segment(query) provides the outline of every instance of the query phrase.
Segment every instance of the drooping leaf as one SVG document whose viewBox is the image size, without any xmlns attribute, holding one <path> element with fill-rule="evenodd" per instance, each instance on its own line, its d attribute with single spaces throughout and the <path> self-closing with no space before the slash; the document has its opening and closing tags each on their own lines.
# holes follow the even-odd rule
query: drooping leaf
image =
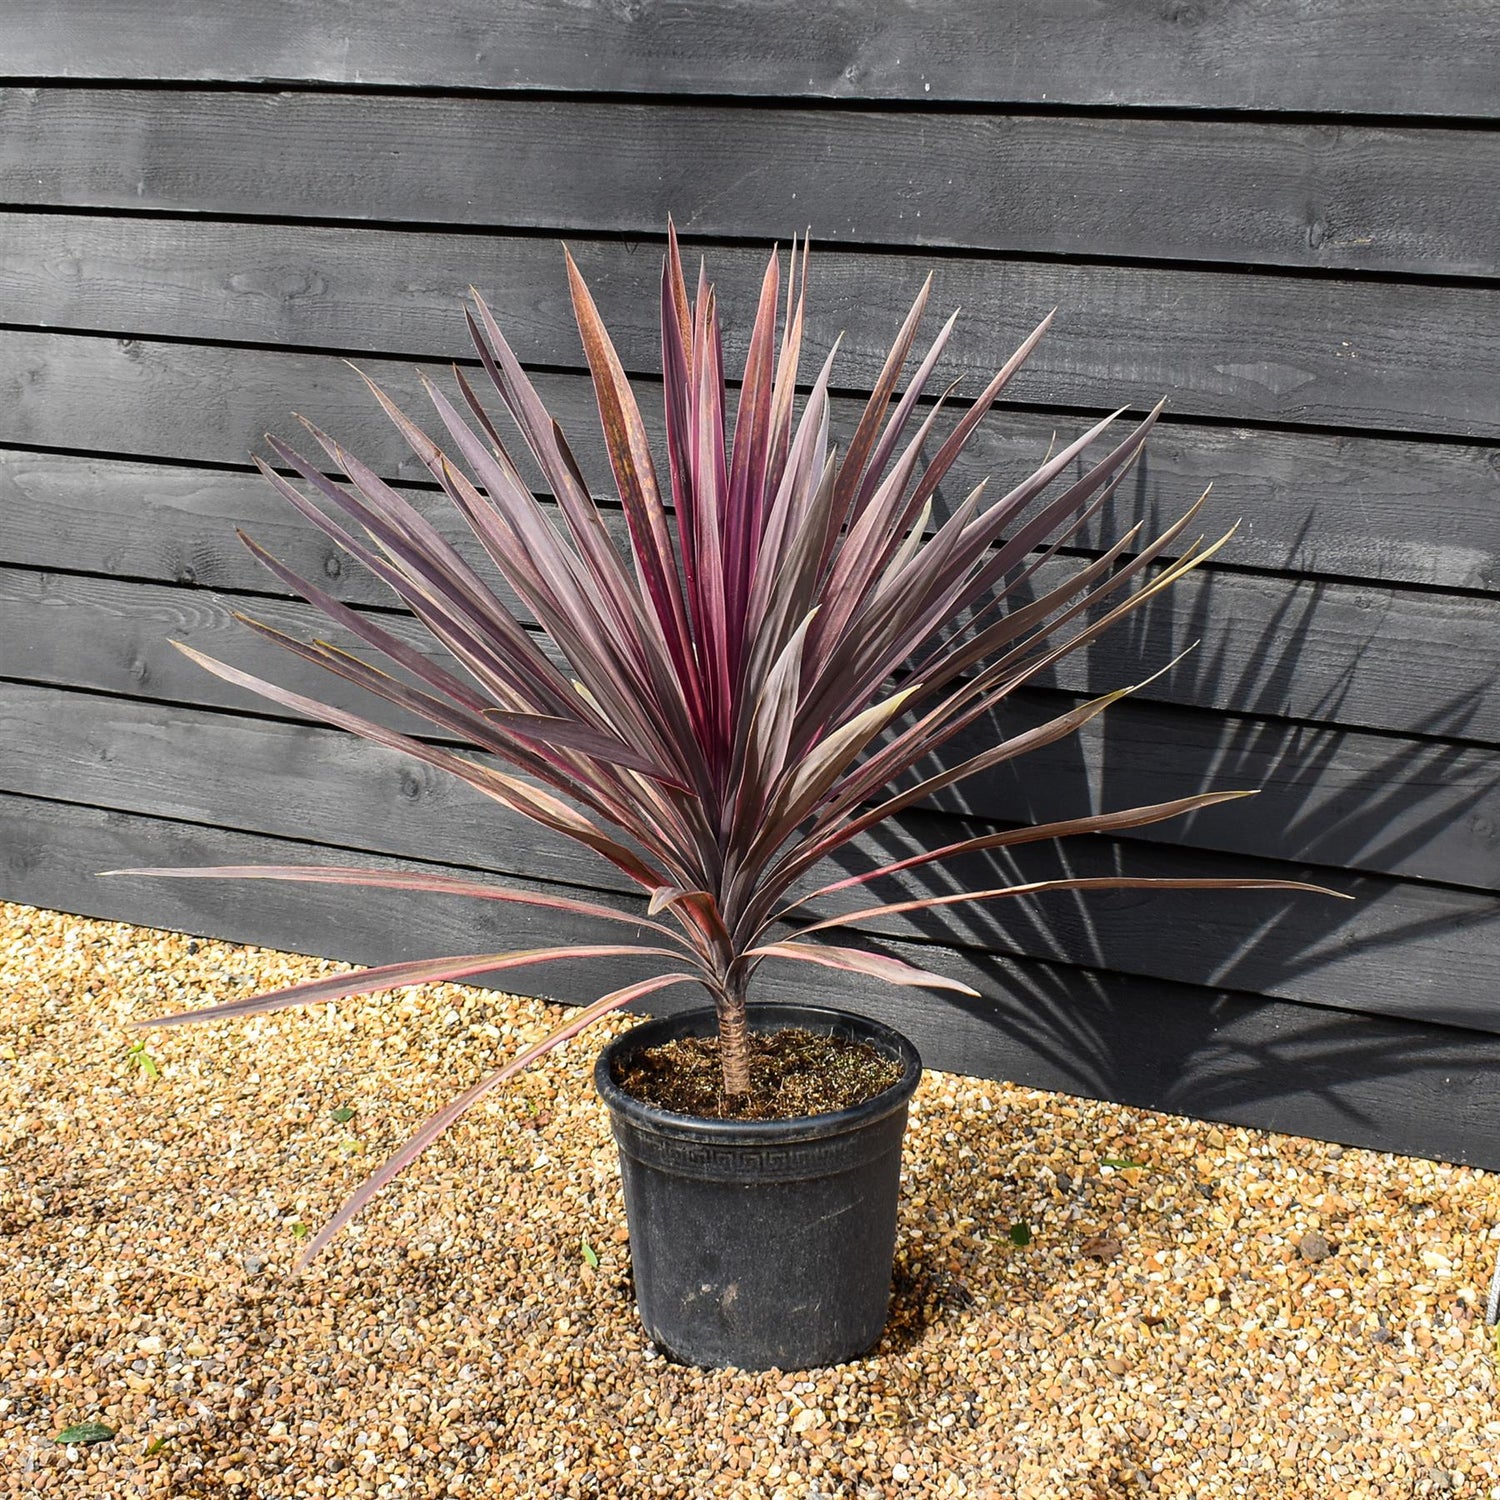
<svg viewBox="0 0 1500 1500">
<path fill-rule="evenodd" d="M 203 655 L 192 648 L 174 641 L 175 648 L 219 677 L 296 710 L 453 773 L 487 795 L 541 824 L 591 847 L 649 890 L 664 883 L 660 873 L 651 870 L 640 858 L 559 801 L 516 780 L 426 742 L 413 739 L 338 708 L 305 697 Z"/>
<path fill-rule="evenodd" d="M 288 1008 L 387 991 L 395 988 L 467 978 L 482 974 L 564 960 L 634 956 L 682 957 L 670 950 L 640 945 L 599 945 L 556 947 L 403 962 L 374 967 L 348 974 L 316 979 L 280 990 L 208 1007 L 134 1022 L 137 1027 L 163 1028 L 212 1020 L 234 1019 Z"/>
<path fill-rule="evenodd" d="M 1070 890 L 1144 889 L 1259 890 L 1298 891 L 1353 900 L 1345 893 L 1308 882 L 1280 879 L 1244 878 L 1115 877 L 1111 876 L 1045 880 L 980 891 L 952 893 L 877 906 L 820 920 L 800 929 L 798 935 L 843 926 L 854 925 L 881 917 L 954 904 Z"/>
<path fill-rule="evenodd" d="M 142 876 L 184 879 L 260 879 L 310 883 L 345 884 L 455 895 L 548 908 L 603 921 L 613 921 L 650 930 L 669 940 L 681 940 L 670 928 L 594 902 L 540 891 L 526 891 L 492 885 L 437 873 L 334 866 L 226 866 L 218 867 L 161 867 L 127 868 L 97 872 L 103 876 Z"/>
<path fill-rule="evenodd" d="M 1128 830 L 1184 815 L 1209 806 L 1257 794 L 1249 789 L 1231 792 L 1209 793 L 1165 803 L 979 835 L 848 876 L 812 891 L 794 903 L 797 907 L 834 892 L 873 881 L 924 864 L 968 854 L 1042 840 L 1058 839 L 1084 833 L 1110 833 Z M 786 916 L 791 907 L 777 915 Z"/>
<path fill-rule="evenodd" d="M 208 670 L 277 704 L 458 777 L 494 803 L 599 853 L 645 893 L 650 909 L 638 918 L 581 897 L 514 892 L 435 872 L 227 866 L 128 873 L 316 881 L 531 904 L 590 921 L 631 922 L 654 943 L 527 950 L 400 963 L 169 1018 L 161 1024 L 236 1015 L 561 958 L 642 955 L 685 961 L 684 971 L 617 990 L 441 1112 L 365 1184 L 312 1242 L 302 1263 L 478 1096 L 593 1019 L 667 984 L 701 981 L 720 1002 L 765 960 L 783 958 L 904 985 L 968 988 L 895 959 L 809 940 L 812 933 L 956 902 L 1122 887 L 1320 890 L 1297 880 L 1113 878 L 1040 881 L 873 906 L 814 922 L 784 941 L 766 941 L 767 928 L 809 901 L 931 863 L 1078 833 L 1120 833 L 1241 795 L 1210 790 L 1146 806 L 984 833 L 851 873 L 793 901 L 789 894 L 822 859 L 917 801 L 1076 733 L 1132 688 L 1119 689 L 948 762 L 946 748 L 1009 698 L 1214 557 L 1229 537 L 1192 540 L 1187 530 L 1202 502 L 1160 530 L 1138 528 L 1075 562 L 1069 556 L 1134 470 L 1161 407 L 1110 437 L 1124 409 L 1051 446 L 1034 471 L 1001 495 L 981 482 L 938 523 L 935 503 L 977 430 L 1049 328 L 1049 313 L 958 416 L 949 416 L 953 386 L 931 399 L 954 319 L 937 329 L 906 379 L 931 290 L 917 292 L 842 455 L 830 440 L 836 339 L 797 411 L 808 280 L 807 243 L 794 241 L 785 284 L 774 254 L 762 278 L 736 394 L 727 390 L 718 298 L 704 268 L 690 299 L 675 226 L 669 225 L 660 289 L 665 453 L 656 455 L 624 365 L 577 264 L 564 262 L 627 541 L 619 544 L 567 438 L 478 292 L 465 316 L 485 380 L 455 367 L 456 398 L 422 376 L 437 421 L 430 433 L 371 380 L 370 392 L 475 541 L 467 550 L 405 494 L 313 424 L 305 424 L 324 456 L 314 463 L 277 438 L 260 470 L 290 505 L 389 591 L 446 655 L 443 664 L 246 541 L 271 574 L 376 655 L 246 621 L 262 638 L 432 726 L 432 738 L 408 735 L 182 648 Z"/>
<path fill-rule="evenodd" d="M 778 957 L 866 975 L 894 985 L 945 988 L 978 998 L 980 993 L 966 984 L 886 956 L 824 944 L 807 944 L 789 941 L 764 945 L 748 950 L 748 957 Z"/>
<path fill-rule="evenodd" d="M 358 1188 L 313 1239 L 292 1271 L 299 1275 L 337 1233 L 381 1190 L 452 1124 L 490 1091 L 599 1019 L 644 996 L 674 984 L 702 982 L 702 976 L 670 972 L 613 991 L 587 1007 L 580 1009 L 566 1024 L 522 1051 L 499 1071 L 479 1081 L 427 1121 L 419 1131 Z"/>
</svg>

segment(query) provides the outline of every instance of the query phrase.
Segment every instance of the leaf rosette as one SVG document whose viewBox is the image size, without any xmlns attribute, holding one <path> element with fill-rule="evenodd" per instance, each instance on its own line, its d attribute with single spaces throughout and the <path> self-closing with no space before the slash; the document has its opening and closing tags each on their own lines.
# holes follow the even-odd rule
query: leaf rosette
<svg viewBox="0 0 1500 1500">
<path fill-rule="evenodd" d="M 477 291 L 467 320 L 484 376 L 549 493 L 536 494 L 470 376 L 454 365 L 455 399 L 424 378 L 442 445 L 370 381 L 371 393 L 475 536 L 476 560 L 459 553 L 403 494 L 310 423 L 316 459 L 273 437 L 261 473 L 292 506 L 392 591 L 444 651 L 439 664 L 241 536 L 271 574 L 386 662 L 382 668 L 323 639 L 303 640 L 242 616 L 257 634 L 490 756 L 503 770 L 179 647 L 225 681 L 455 775 L 501 806 L 594 851 L 642 890 L 644 916 L 587 900 L 437 874 L 324 866 L 174 868 L 110 873 L 339 883 L 528 904 L 636 929 L 633 939 L 388 964 L 144 1023 L 173 1026 L 580 958 L 650 957 L 663 972 L 611 991 L 455 1099 L 373 1174 L 305 1248 L 304 1266 L 363 1205 L 483 1095 L 601 1017 L 673 984 L 702 983 L 718 1010 L 725 1093 L 747 1089 L 746 1004 L 753 974 L 770 959 L 816 964 L 901 985 L 972 989 L 892 957 L 812 937 L 894 914 L 955 903 L 1114 887 L 1313 887 L 1273 880 L 1108 878 L 1051 880 L 860 907 L 796 927 L 807 902 L 936 861 L 1050 838 L 1134 829 L 1249 793 L 1232 790 L 980 835 L 818 885 L 818 867 L 867 830 L 948 786 L 1075 733 L 1134 688 L 1121 688 L 953 762 L 943 748 L 1015 693 L 1211 557 L 1229 538 L 1184 540 L 1203 499 L 1154 538 L 1137 527 L 1057 581 L 1055 564 L 1133 470 L 1162 407 L 1121 428 L 1122 410 L 1096 423 L 1004 494 L 980 485 L 938 522 L 933 502 L 972 436 L 1049 328 L 1050 313 L 939 437 L 954 391 L 926 399 L 957 315 L 939 329 L 903 387 L 931 286 L 918 292 L 843 452 L 832 445 L 830 386 L 837 344 L 799 397 L 808 258 L 794 243 L 783 295 L 780 257 L 767 264 L 731 420 L 716 294 L 701 270 L 690 299 L 675 231 L 670 230 L 660 289 L 666 445 L 656 454 L 625 370 L 576 263 L 566 257 L 572 303 L 594 387 L 616 500 L 596 501 L 566 439 Z M 616 505 L 626 524 L 619 543 L 607 521 Z"/>
</svg>

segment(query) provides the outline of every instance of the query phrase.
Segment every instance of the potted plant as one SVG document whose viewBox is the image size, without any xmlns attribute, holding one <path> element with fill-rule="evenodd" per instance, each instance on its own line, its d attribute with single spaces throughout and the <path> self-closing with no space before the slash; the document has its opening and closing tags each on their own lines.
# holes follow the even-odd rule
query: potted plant
<svg viewBox="0 0 1500 1500">
<path fill-rule="evenodd" d="M 1136 828 L 1246 793 L 1225 792 L 983 835 L 819 885 L 820 862 L 884 820 L 946 786 L 1075 732 L 1130 690 L 1125 687 L 891 789 L 996 704 L 1211 556 L 1227 538 L 1173 548 L 1203 501 L 1144 546 L 1137 528 L 1058 582 L 1040 571 L 1107 501 L 1137 457 L 1161 407 L 1137 423 L 1080 478 L 1069 474 L 1122 414 L 1100 421 L 1003 496 L 978 488 L 933 526 L 934 495 L 981 420 L 1047 330 L 1049 314 L 937 442 L 944 401 L 921 403 L 954 322 L 945 323 L 897 398 L 929 292 L 917 295 L 843 454 L 829 447 L 831 351 L 796 414 L 808 255 L 793 248 L 784 302 L 778 257 L 765 270 L 733 422 L 729 423 L 715 292 L 701 273 L 690 303 L 673 231 L 660 281 L 666 464 L 660 467 L 621 363 L 571 255 L 566 268 L 628 539 L 621 554 L 565 440 L 477 292 L 468 320 L 481 365 L 551 492 L 551 508 L 533 494 L 467 374 L 455 365 L 456 401 L 425 381 L 448 445 L 445 452 L 373 383 L 373 394 L 472 531 L 488 562 L 474 567 L 395 489 L 315 427 L 317 462 L 270 438 L 276 460 L 329 506 L 326 510 L 265 461 L 258 467 L 286 500 L 392 590 L 457 664 L 439 664 L 241 537 L 277 578 L 390 663 L 391 673 L 321 640 L 304 641 L 247 618 L 257 633 L 507 764 L 504 771 L 179 648 L 225 680 L 457 775 L 498 804 L 595 851 L 640 888 L 646 913 L 439 875 L 330 867 L 225 867 L 112 873 L 346 883 L 526 903 L 638 929 L 632 940 L 395 963 L 141 1024 L 175 1026 L 577 958 L 648 955 L 662 972 L 613 989 L 454 1100 L 369 1178 L 309 1243 L 298 1269 L 452 1122 L 490 1090 L 599 1018 L 672 985 L 702 984 L 711 1008 L 642 1025 L 605 1049 L 596 1072 L 621 1151 L 638 1299 L 645 1327 L 670 1352 L 698 1363 L 791 1367 L 833 1362 L 868 1350 L 884 1324 L 892 1263 L 901 1135 L 921 1066 L 912 1045 L 883 1026 L 837 1011 L 752 1004 L 752 978 L 766 961 L 797 961 L 904 985 L 973 990 L 888 956 L 826 942 L 824 934 L 896 912 L 1066 888 L 1289 885 L 1261 880 L 1063 879 L 867 906 L 784 931 L 810 901 L 938 859 L 1063 835 Z M 486 572 L 503 578 L 535 623 L 523 624 L 498 598 Z"/>
</svg>

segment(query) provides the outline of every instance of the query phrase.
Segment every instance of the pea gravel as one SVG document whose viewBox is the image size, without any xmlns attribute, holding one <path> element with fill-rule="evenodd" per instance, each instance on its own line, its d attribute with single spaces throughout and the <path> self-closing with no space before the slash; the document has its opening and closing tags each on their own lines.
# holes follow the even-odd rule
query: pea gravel
<svg viewBox="0 0 1500 1500">
<path fill-rule="evenodd" d="M 783 1375 L 691 1371 L 658 1357 L 635 1322 L 613 1146 L 588 1076 L 604 1028 L 477 1108 L 295 1283 L 286 1276 L 300 1239 L 428 1113 L 552 1023 L 554 1007 L 476 989 L 440 985 L 224 1026 L 135 1034 L 128 1020 L 337 970 L 327 962 L 0 903 L 0 1495 L 33 1497 L 588 1496 L 877 1500 L 884 1497 L 1500 1496 L 1500 1432 L 1494 1342 L 1482 1319 L 1500 1203 L 1494 1174 L 929 1073 L 914 1103 L 892 1325 L 874 1356 L 830 1371 Z M 56 1433 L 92 1421 L 115 1433 L 103 1442 L 57 1443 Z"/>
</svg>

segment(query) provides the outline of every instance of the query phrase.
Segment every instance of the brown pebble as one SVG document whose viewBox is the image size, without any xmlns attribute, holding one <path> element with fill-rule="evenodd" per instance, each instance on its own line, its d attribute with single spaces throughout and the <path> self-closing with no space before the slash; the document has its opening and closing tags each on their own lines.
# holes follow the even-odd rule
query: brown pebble
<svg viewBox="0 0 1500 1500">
<path fill-rule="evenodd" d="M 615 1148 L 589 1078 L 599 1045 L 632 1022 L 612 1019 L 467 1115 L 293 1283 L 294 1222 L 316 1231 L 354 1185 L 455 1094 L 571 1013 L 543 1001 L 447 984 L 213 1026 L 138 1034 L 131 1019 L 223 998 L 230 973 L 267 988 L 341 970 L 335 963 L 0 903 L 0 1040 L 0 1146 L 0 1500 L 306 1496 L 322 1500 L 621 1495 L 844 1500 L 1050 1500 L 1064 1496 L 1422 1497 L 1486 1500 L 1500 1492 L 1500 1402 L 1483 1300 L 1500 1236 L 1500 1175 L 1100 1102 L 929 1071 L 915 1099 L 907 1143 L 889 1332 L 870 1355 L 830 1370 L 755 1374 L 682 1368 L 651 1349 L 634 1310 Z M 121 1435 L 91 1448 L 55 1444 L 58 1430 L 93 1419 Z M 1337 1238 L 1338 1275 L 1315 1271 L 1304 1246 Z M 356 1107 L 362 1158 L 341 1150 L 340 1107 Z M 1035 1231 L 1025 1254 L 1011 1253 L 1004 1226 L 1025 1222 Z M 143 1036 L 160 1073 L 146 1078 L 127 1052 Z M 1151 1162 L 1150 1171 L 1096 1169 L 1104 1156 Z"/>
<path fill-rule="evenodd" d="M 1326 1237 L 1318 1231 L 1309 1231 L 1302 1236 L 1298 1242 L 1298 1252 L 1303 1259 L 1312 1262 L 1319 1262 L 1329 1257 L 1332 1253 L 1332 1248 Z"/>
<path fill-rule="evenodd" d="M 1119 1239 L 1111 1235 L 1098 1235 L 1084 1240 L 1079 1247 L 1079 1254 L 1084 1257 L 1107 1261 L 1115 1259 L 1122 1253 L 1123 1247 Z"/>
</svg>

